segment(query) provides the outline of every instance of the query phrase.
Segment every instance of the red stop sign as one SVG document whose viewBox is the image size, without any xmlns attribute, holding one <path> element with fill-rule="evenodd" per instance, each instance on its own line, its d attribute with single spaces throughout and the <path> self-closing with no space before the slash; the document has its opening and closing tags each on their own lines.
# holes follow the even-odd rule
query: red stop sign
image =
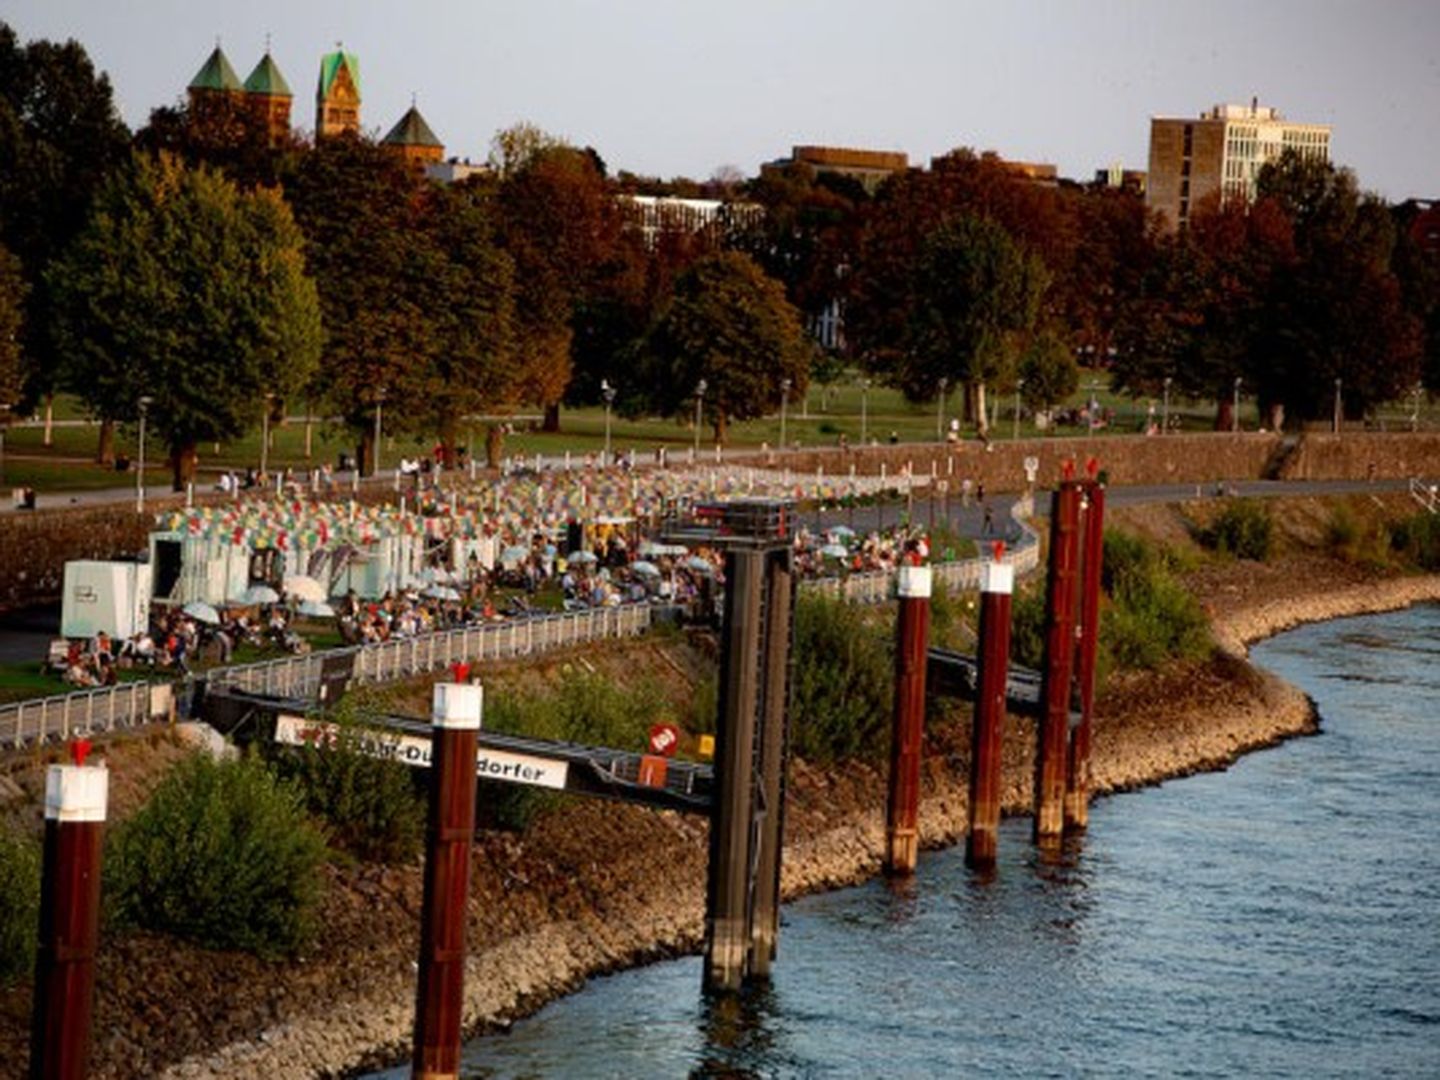
<svg viewBox="0 0 1440 1080">
<path fill-rule="evenodd" d="M 649 730 L 649 746 L 651 753 L 668 757 L 673 756 L 678 749 L 679 731 L 675 725 L 666 723 L 658 723 L 651 726 Z"/>
</svg>

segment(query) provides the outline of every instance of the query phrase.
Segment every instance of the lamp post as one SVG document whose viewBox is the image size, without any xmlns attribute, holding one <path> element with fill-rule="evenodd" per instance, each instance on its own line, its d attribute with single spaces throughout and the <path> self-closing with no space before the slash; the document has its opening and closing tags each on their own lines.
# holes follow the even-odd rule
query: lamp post
<svg viewBox="0 0 1440 1080">
<path fill-rule="evenodd" d="M 148 408 L 153 400 L 149 395 L 138 398 L 139 429 L 138 434 L 137 473 L 137 512 L 143 512 L 145 493 L 144 488 L 146 420 Z"/>
<path fill-rule="evenodd" d="M 1334 433 L 1338 435 L 1341 431 L 1342 417 L 1342 379 L 1338 377 L 1334 381 L 1334 396 L 1333 419 L 1332 425 Z"/>
<path fill-rule="evenodd" d="M 707 382 L 703 378 L 698 381 L 695 391 L 695 401 L 694 452 L 697 457 L 699 450 L 704 396 L 707 389 Z"/>
<path fill-rule="evenodd" d="M 1239 432 L 1239 407 L 1240 391 L 1243 379 L 1238 376 L 1234 380 L 1233 386 L 1232 407 L 1232 433 Z"/>
<path fill-rule="evenodd" d="M 1424 388 L 1422 383 L 1417 382 L 1413 391 L 1413 403 L 1411 419 L 1411 427 L 1412 433 L 1418 431 L 1418 427 L 1421 396 Z"/>
<path fill-rule="evenodd" d="M 606 379 L 602 379 L 601 391 L 605 404 L 605 434 L 603 462 L 607 466 L 612 463 L 611 444 L 611 417 L 612 407 L 617 391 Z"/>
<path fill-rule="evenodd" d="M 793 381 L 788 377 L 782 379 L 780 384 L 781 390 L 780 415 L 780 437 L 779 442 L 780 448 L 783 452 L 787 444 L 786 439 L 787 404 L 788 394 Z"/>
<path fill-rule="evenodd" d="M 274 395 L 268 392 L 264 394 L 262 414 L 262 441 L 260 457 L 260 474 L 263 479 L 268 476 L 268 452 L 270 444 L 269 427 L 269 419 Z"/>
<path fill-rule="evenodd" d="M 1096 397 L 1096 391 L 1098 387 L 1098 381 L 1090 380 L 1087 384 L 1088 397 L 1087 420 L 1087 430 L 1092 436 L 1096 425 L 1096 415 L 1098 408 L 1098 401 Z"/>
<path fill-rule="evenodd" d="M 944 415 L 949 377 L 941 376 L 938 383 L 939 388 L 937 398 L 936 435 L 937 442 L 943 441 L 944 435 Z"/>
<path fill-rule="evenodd" d="M 862 392 L 861 423 L 861 431 L 860 443 L 863 447 L 867 443 L 868 425 L 868 391 L 870 384 L 870 380 L 866 378 L 860 380 Z"/>
<path fill-rule="evenodd" d="M 4 479 L 4 438 L 8 419 L 7 415 L 11 407 L 8 403 L 0 403 L 0 485 L 3 485 Z M 1417 410 L 1418 408 L 1418 397 L 1417 399 Z"/>
<path fill-rule="evenodd" d="M 375 407 L 375 422 L 373 460 L 373 475 L 379 476 L 381 467 L 382 413 L 383 403 L 386 397 L 386 391 L 384 387 L 380 387 L 377 392 Z"/>
<path fill-rule="evenodd" d="M 1163 381 L 1162 427 L 1162 434 L 1169 434 L 1169 409 L 1170 391 L 1173 379 L 1169 376 L 1166 376 Z"/>
<path fill-rule="evenodd" d="M 1018 441 L 1018 436 L 1021 408 L 1021 394 L 1025 381 L 1023 378 L 1017 380 L 1015 391 L 1015 404 L 1012 428 L 1012 441 Z"/>
</svg>

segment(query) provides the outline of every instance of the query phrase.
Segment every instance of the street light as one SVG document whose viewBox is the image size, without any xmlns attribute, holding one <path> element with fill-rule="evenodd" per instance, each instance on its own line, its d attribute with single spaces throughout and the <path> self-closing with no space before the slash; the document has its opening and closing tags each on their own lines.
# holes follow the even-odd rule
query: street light
<svg viewBox="0 0 1440 1080">
<path fill-rule="evenodd" d="M 1015 391 L 1015 406 L 1013 418 L 1012 433 L 1012 441 L 1018 441 L 1018 433 L 1021 409 L 1021 392 L 1025 382 L 1023 378 L 1017 380 Z"/>
<path fill-rule="evenodd" d="M 1234 380 L 1233 387 L 1232 410 L 1232 433 L 1239 432 L 1239 402 L 1241 385 L 1243 380 L 1238 375 Z"/>
<path fill-rule="evenodd" d="M 1096 426 L 1096 416 L 1098 409 L 1098 402 L 1096 395 L 1099 383 L 1095 380 L 1091 380 L 1087 383 L 1088 399 L 1088 405 L 1087 432 L 1092 435 Z"/>
<path fill-rule="evenodd" d="M 382 408 L 386 395 L 385 387 L 380 387 L 377 392 L 375 407 L 375 422 L 373 460 L 373 475 L 379 476 L 381 467 L 382 425 Z"/>
<path fill-rule="evenodd" d="M 948 381 L 948 377 L 943 376 L 939 377 L 939 390 L 937 401 L 936 437 L 938 442 L 943 441 L 944 435 L 944 416 Z"/>
<path fill-rule="evenodd" d="M 1338 377 L 1334 380 L 1335 394 L 1334 401 L 1333 432 L 1338 435 L 1341 429 L 1342 415 L 1342 379 Z"/>
<path fill-rule="evenodd" d="M 860 442 L 861 446 L 865 446 L 867 442 L 868 412 L 868 391 L 870 384 L 870 380 L 867 378 L 860 380 L 862 392 L 861 427 L 861 435 Z"/>
<path fill-rule="evenodd" d="M 0 485 L 3 485 L 4 479 L 4 440 L 7 418 L 4 414 L 8 414 L 11 408 L 10 404 L 0 403 Z M 1417 410 L 1418 408 L 1418 397 L 1417 399 Z"/>
<path fill-rule="evenodd" d="M 1169 376 L 1166 376 L 1163 381 L 1162 429 L 1162 434 L 1169 434 L 1169 407 L 1170 391 L 1173 379 Z"/>
<path fill-rule="evenodd" d="M 608 466 L 611 462 L 611 410 L 617 392 L 615 387 L 611 386 L 607 379 L 602 379 L 601 391 L 605 404 L 605 436 L 603 462 Z"/>
<path fill-rule="evenodd" d="M 787 444 L 786 439 L 787 402 L 788 394 L 793 381 L 788 377 L 782 379 L 780 384 L 781 390 L 780 415 L 780 448 L 783 452 Z"/>
<path fill-rule="evenodd" d="M 138 398 L 139 425 L 137 463 L 137 512 L 143 512 L 144 508 L 145 439 L 147 410 L 153 399 L 149 395 Z"/>
<path fill-rule="evenodd" d="M 698 457 L 699 450 L 704 396 L 707 389 L 707 383 L 705 379 L 701 378 L 696 385 L 695 394 L 696 403 L 695 408 L 694 443 L 694 454 Z"/>
<path fill-rule="evenodd" d="M 1418 431 L 1418 427 L 1421 396 L 1424 388 L 1422 383 L 1417 382 L 1413 392 L 1413 398 L 1414 402 L 1412 410 L 1411 423 L 1411 427 L 1412 433 Z"/>
<path fill-rule="evenodd" d="M 270 443 L 269 432 L 269 418 L 274 395 L 267 392 L 264 396 L 262 415 L 262 441 L 260 461 L 260 472 L 262 479 L 268 476 L 268 451 Z"/>
</svg>

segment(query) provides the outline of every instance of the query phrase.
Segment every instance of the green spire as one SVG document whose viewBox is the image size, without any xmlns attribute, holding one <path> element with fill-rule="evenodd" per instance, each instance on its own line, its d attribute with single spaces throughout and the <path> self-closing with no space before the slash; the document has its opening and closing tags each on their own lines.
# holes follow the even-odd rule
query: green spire
<svg viewBox="0 0 1440 1080">
<path fill-rule="evenodd" d="M 349 74 L 357 93 L 361 92 L 358 58 L 353 54 L 338 50 L 322 57 L 318 91 L 318 96 L 322 98 L 328 96 L 335 80 L 342 68 L 348 69 Z"/>
<path fill-rule="evenodd" d="M 400 120 L 382 140 L 383 144 L 398 146 L 414 146 L 443 147 L 443 144 L 437 137 L 413 104 Z"/>
<path fill-rule="evenodd" d="M 244 89 L 235 71 L 217 42 L 215 49 L 188 86 L 193 90 L 229 91 L 238 92 Z"/>
<path fill-rule="evenodd" d="M 293 96 L 287 83 L 268 51 L 267 51 L 244 83 L 244 89 L 250 93 L 268 95 L 278 97 L 289 97 Z"/>
</svg>

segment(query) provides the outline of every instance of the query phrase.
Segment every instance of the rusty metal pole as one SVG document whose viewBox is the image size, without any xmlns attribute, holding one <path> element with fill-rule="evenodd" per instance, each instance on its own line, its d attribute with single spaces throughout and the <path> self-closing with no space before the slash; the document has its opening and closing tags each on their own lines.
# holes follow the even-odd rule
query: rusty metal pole
<svg viewBox="0 0 1440 1080">
<path fill-rule="evenodd" d="M 483 702 L 482 686 L 458 682 L 435 684 L 433 694 L 433 754 L 429 806 L 412 1076 L 420 1080 L 446 1080 L 459 1076 L 468 891 L 476 804 L 476 757 Z"/>
<path fill-rule="evenodd" d="M 1103 561 L 1103 519 L 1105 496 L 1105 487 L 1094 478 L 1083 483 L 1084 503 L 1079 608 L 1079 636 L 1077 645 L 1076 674 L 1082 721 L 1070 735 L 1064 815 L 1064 827 L 1067 832 L 1083 832 L 1088 826 L 1089 785 L 1099 621 L 1099 602 Z"/>
<path fill-rule="evenodd" d="M 108 802 L 108 769 L 82 764 L 89 745 L 82 741 L 72 748 L 76 764 L 50 766 L 46 781 L 44 850 L 39 939 L 34 982 L 29 1076 L 34 1080 L 77 1080 L 87 1075 L 98 927 L 103 830 Z"/>
<path fill-rule="evenodd" d="M 996 543 L 994 561 L 984 563 L 981 573 L 981 605 L 979 625 L 979 677 L 973 716 L 966 863 L 973 868 L 986 869 L 994 865 L 997 854 L 1001 806 L 1001 772 L 1003 725 L 1006 714 L 1007 687 L 1014 567 L 1002 561 L 1004 544 Z"/>
<path fill-rule="evenodd" d="M 707 884 L 705 961 L 703 967 L 703 988 L 708 992 L 735 992 L 742 988 L 748 954 L 754 787 L 754 761 L 759 685 L 760 622 L 763 575 L 763 553 L 752 550 L 731 550 L 726 553 L 725 573 L 726 587 L 719 712 L 715 762 L 715 807 L 711 822 Z"/>
<path fill-rule="evenodd" d="M 885 871 L 892 875 L 913 875 L 918 861 L 918 821 L 921 750 L 924 717 L 930 597 L 932 590 L 932 568 L 913 564 L 900 566 L 898 573 L 899 610 L 897 620 L 895 683 L 887 813 Z"/>
<path fill-rule="evenodd" d="M 763 817 L 759 817 L 748 974 L 755 979 L 768 979 L 778 943 L 780 878 L 784 827 L 785 780 L 788 740 L 788 707 L 793 630 L 793 603 L 795 579 L 790 548 L 766 555 L 763 697 L 761 705 L 759 794 Z"/>
<path fill-rule="evenodd" d="M 1042 681 L 1042 704 L 1035 760 L 1033 837 L 1037 844 L 1057 844 L 1063 833 L 1063 804 L 1066 787 L 1066 764 L 1071 681 L 1075 649 L 1074 616 L 1080 492 L 1078 483 L 1069 477 L 1074 467 L 1066 462 L 1066 477 L 1052 499 L 1049 565 L 1045 620 L 1046 632 Z"/>
</svg>

